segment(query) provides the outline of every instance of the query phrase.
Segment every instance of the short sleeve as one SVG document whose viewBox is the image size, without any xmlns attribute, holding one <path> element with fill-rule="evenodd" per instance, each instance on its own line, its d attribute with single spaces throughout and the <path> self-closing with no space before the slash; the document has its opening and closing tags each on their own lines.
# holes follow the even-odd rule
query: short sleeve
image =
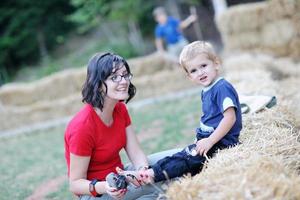
<svg viewBox="0 0 300 200">
<path fill-rule="evenodd" d="M 238 106 L 237 98 L 233 89 L 233 88 L 228 85 L 223 85 L 218 89 L 217 96 L 217 104 L 220 111 L 223 112 L 227 110 L 228 108 L 232 107 L 237 108 Z"/>
<path fill-rule="evenodd" d="M 125 127 L 128 127 L 131 123 L 131 119 L 129 115 L 128 111 L 125 104 L 124 103 L 120 103 L 119 102 L 121 111 L 123 118 L 124 116 L 125 123 Z"/>
<path fill-rule="evenodd" d="M 73 128 L 70 133 L 69 144 L 70 153 L 72 153 L 79 156 L 91 156 L 94 145 L 95 144 L 94 139 L 92 136 L 92 130 L 87 125 L 83 124 L 78 124 L 77 128 Z"/>
</svg>

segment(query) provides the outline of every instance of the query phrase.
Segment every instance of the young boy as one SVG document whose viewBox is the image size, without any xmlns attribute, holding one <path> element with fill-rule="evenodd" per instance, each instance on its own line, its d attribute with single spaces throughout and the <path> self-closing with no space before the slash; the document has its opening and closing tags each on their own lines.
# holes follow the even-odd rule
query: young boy
<svg viewBox="0 0 300 200">
<path fill-rule="evenodd" d="M 195 15 L 191 15 L 189 16 L 185 19 L 181 21 L 171 16 L 168 16 L 167 13 L 163 7 L 158 7 L 153 10 L 153 14 L 154 18 L 157 23 L 156 27 L 155 28 L 155 44 L 158 51 L 165 51 L 164 47 L 164 43 L 166 44 L 167 50 L 169 54 L 175 57 L 176 61 L 179 54 L 183 47 L 188 43 L 181 31 L 197 20 L 197 16 Z"/>
<path fill-rule="evenodd" d="M 137 178 L 141 183 L 156 182 L 181 176 L 188 173 L 194 175 L 200 171 L 207 157 L 211 157 L 219 149 L 227 148 L 239 144 L 238 138 L 242 127 L 242 122 L 240 105 L 238 95 L 236 91 L 230 83 L 223 78 L 219 76 L 220 60 L 216 55 L 212 47 L 209 43 L 202 41 L 196 41 L 184 47 L 180 55 L 179 61 L 189 79 L 198 85 L 203 86 L 201 94 L 203 114 L 200 121 L 200 127 L 196 129 L 196 136 L 197 142 L 188 146 L 187 148 L 171 156 L 163 158 L 146 170 L 135 171 L 123 171 L 119 169 L 118 173 L 126 176 L 128 180 L 137 185 L 137 182 L 132 177 Z"/>
</svg>

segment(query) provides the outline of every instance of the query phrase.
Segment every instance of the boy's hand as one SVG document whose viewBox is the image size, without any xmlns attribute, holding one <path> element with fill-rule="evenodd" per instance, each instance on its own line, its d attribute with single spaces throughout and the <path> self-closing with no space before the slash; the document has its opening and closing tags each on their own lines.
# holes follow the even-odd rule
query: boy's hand
<svg viewBox="0 0 300 200">
<path fill-rule="evenodd" d="M 206 138 L 202 139 L 198 141 L 197 141 L 196 145 L 197 145 L 196 149 L 198 154 L 202 156 L 207 154 L 207 152 L 211 149 L 214 144 L 213 143 L 210 139 L 211 138 Z"/>
</svg>

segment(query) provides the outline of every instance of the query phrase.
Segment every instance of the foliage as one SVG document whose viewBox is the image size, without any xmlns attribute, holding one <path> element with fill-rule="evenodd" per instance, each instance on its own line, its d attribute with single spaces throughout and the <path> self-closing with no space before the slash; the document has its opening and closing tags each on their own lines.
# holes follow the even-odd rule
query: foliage
<svg viewBox="0 0 300 200">
<path fill-rule="evenodd" d="M 63 56 L 57 57 L 51 57 L 46 65 L 42 63 L 40 65 L 34 66 L 25 66 L 20 69 L 16 74 L 13 81 L 19 81 L 24 82 L 33 81 L 52 74 L 67 68 L 75 68 L 82 67 L 86 65 L 90 57 L 96 52 L 100 52 L 109 51 L 114 52 L 121 55 L 125 58 L 129 58 L 133 57 L 137 55 L 136 49 L 130 46 L 129 42 L 123 41 L 115 41 L 113 42 L 103 41 L 93 37 L 94 36 L 90 36 L 88 41 L 84 43 L 84 47 L 81 47 L 83 42 L 76 44 L 76 48 L 73 48 L 71 52 L 64 52 Z"/>
<path fill-rule="evenodd" d="M 77 30 L 80 34 L 85 33 L 95 26 L 99 25 L 99 24 L 103 18 L 104 17 L 109 13 L 111 9 L 109 5 L 110 0 L 88 0 L 90 1 L 82 0 L 71 0 L 71 4 L 76 8 L 75 12 L 68 16 L 68 19 L 73 22 L 77 23 L 79 25 Z"/>
<path fill-rule="evenodd" d="M 34 62 L 38 60 L 40 56 L 40 52 L 38 40 L 38 35 L 41 34 L 44 38 L 45 48 L 50 49 L 63 40 L 64 35 L 72 28 L 72 23 L 66 21 L 64 17 L 73 11 L 73 7 L 69 4 L 68 0 L 57 0 L 47 1 L 37 0 L 39 1 L 23 0 L 14 1 L 8 0 L 2 0 L 0 8 L 0 49 L 1 53 L 0 56 L 0 71 L 2 75 L 0 81 L 0 85 L 8 79 L 8 75 L 18 69 L 20 65 Z"/>
<path fill-rule="evenodd" d="M 110 20 L 122 21 L 123 23 L 129 21 L 140 22 L 144 20 L 146 15 L 149 14 L 154 6 L 154 1 L 132 0 L 125 0 L 127 1 L 119 0 L 88 0 L 90 1 L 82 0 L 71 0 L 71 4 L 76 7 L 76 11 L 69 16 L 69 20 L 73 21 L 79 25 L 78 30 L 79 33 L 84 33 L 90 30 L 94 27 L 99 26 L 103 21 Z"/>
<path fill-rule="evenodd" d="M 172 1 L 120 0 L 43 0 L 34 1 L 28 0 L 1 0 L 0 6 L 0 86 L 4 83 L 13 80 L 12 76 L 21 69 L 31 65 L 36 65 L 35 69 L 42 71 L 41 75 L 47 75 L 60 69 L 62 66 L 56 66 L 56 61 L 51 60 L 52 49 L 58 45 L 64 43 L 68 32 L 73 31 L 77 28 L 77 33 L 87 35 L 95 30 L 101 30 L 98 34 L 101 41 L 97 42 L 106 44 L 97 49 L 97 51 L 106 50 L 112 50 L 126 57 L 141 55 L 151 52 L 154 47 L 152 42 L 153 32 L 155 22 L 152 16 L 152 11 L 155 6 L 160 5 L 166 5 Z M 171 2 L 180 6 L 184 4 L 196 5 L 200 1 L 192 0 L 177 0 Z M 146 43 L 144 38 L 150 38 L 151 42 Z M 111 30 L 111 25 L 115 26 Z M 79 48 L 85 48 L 84 45 Z M 38 66 L 37 62 L 41 63 Z"/>
</svg>

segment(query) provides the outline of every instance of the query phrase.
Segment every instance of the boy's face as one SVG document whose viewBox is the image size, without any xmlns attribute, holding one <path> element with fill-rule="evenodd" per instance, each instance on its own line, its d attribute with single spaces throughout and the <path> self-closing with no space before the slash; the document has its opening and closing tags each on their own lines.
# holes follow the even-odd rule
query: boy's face
<svg viewBox="0 0 300 200">
<path fill-rule="evenodd" d="M 158 23 L 163 25 L 164 24 L 167 22 L 167 15 L 162 13 L 161 13 L 155 16 L 156 23 L 157 21 Z"/>
<path fill-rule="evenodd" d="M 210 60 L 206 54 L 200 54 L 195 57 L 189 61 L 186 62 L 186 68 L 189 79 L 195 83 L 203 86 L 206 87 L 213 83 L 216 79 L 218 77 L 219 63 L 218 61 L 214 61 Z"/>
</svg>

